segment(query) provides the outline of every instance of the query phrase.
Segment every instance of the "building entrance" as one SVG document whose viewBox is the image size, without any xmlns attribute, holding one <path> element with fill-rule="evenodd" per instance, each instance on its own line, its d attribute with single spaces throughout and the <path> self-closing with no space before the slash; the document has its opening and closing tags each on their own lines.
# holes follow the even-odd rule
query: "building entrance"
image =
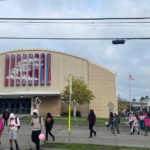
<svg viewBox="0 0 150 150">
<path fill-rule="evenodd" d="M 31 98 L 18 98 L 14 99 L 16 98 L 9 99 L 5 98 L 7 99 L 0 99 L 0 114 L 1 114 L 6 110 L 4 109 L 8 108 L 10 113 L 19 114 L 30 114 L 31 112 Z"/>
</svg>

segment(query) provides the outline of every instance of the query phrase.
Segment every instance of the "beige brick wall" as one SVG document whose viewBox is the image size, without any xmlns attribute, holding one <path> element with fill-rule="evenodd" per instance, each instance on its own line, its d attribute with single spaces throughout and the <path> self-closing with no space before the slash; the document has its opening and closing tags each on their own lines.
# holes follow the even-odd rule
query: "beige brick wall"
<svg viewBox="0 0 150 150">
<path fill-rule="evenodd" d="M 43 100 L 42 97 L 39 97 L 40 100 L 42 100 L 42 102 L 40 106 L 40 115 L 46 115 L 49 111 L 52 115 L 56 115 L 60 116 L 61 110 L 61 100 L 59 96 L 47 96 L 47 98 L 46 96 Z M 35 102 L 35 98 L 37 97 L 32 98 L 34 99 L 34 103 Z M 34 109 L 34 106 L 33 107 Z"/>
<path fill-rule="evenodd" d="M 81 115 L 86 116 L 89 114 L 89 104 L 85 103 L 87 104 L 80 105 L 80 104 L 77 106 L 77 110 L 79 110 L 81 114 Z M 61 114 L 64 112 L 68 112 L 69 105 L 64 102 L 61 102 Z M 73 106 L 72 109 L 73 111 Z"/>
<path fill-rule="evenodd" d="M 107 70 L 106 69 L 91 63 L 89 63 L 89 89 L 92 90 L 95 96 L 95 98 L 90 104 L 90 109 L 92 109 L 94 110 L 97 117 L 106 118 L 108 118 L 109 114 L 109 109 L 107 105 L 110 101 L 115 105 L 114 110 L 114 112 L 118 112 L 117 106 L 116 93 L 116 75 L 113 73 Z"/>
</svg>

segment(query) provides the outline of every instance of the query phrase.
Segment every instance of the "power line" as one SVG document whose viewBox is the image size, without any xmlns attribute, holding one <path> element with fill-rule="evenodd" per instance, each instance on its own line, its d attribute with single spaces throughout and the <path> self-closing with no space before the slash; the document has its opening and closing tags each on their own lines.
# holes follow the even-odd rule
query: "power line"
<svg viewBox="0 0 150 150">
<path fill-rule="evenodd" d="M 52 38 L 42 37 L 44 38 L 40 37 L 39 38 L 33 37 L 0 37 L 0 39 L 15 39 L 13 40 L 18 39 L 22 40 L 20 39 L 27 40 L 29 39 L 30 40 L 150 40 L 150 37 L 136 38 Z"/>
<path fill-rule="evenodd" d="M 29 23 L 34 24 L 34 23 L 43 24 L 43 23 L 50 24 L 108 24 L 106 23 L 111 24 L 111 23 L 114 24 L 114 23 L 117 24 L 115 23 L 122 24 L 123 23 L 128 24 L 132 24 L 139 23 L 137 24 L 141 23 L 145 23 L 144 24 L 148 23 L 149 25 L 150 22 L 45 22 L 47 21 L 43 22 L 39 21 L 41 22 L 30 22 L 32 21 L 28 22 L 24 22 L 10 21 L 0 21 L 0 23 L 27 23 L 31 24 Z"/>
<path fill-rule="evenodd" d="M 135 18 L 0 18 L 0 20 L 139 20 L 150 19 L 150 17 L 139 17 Z"/>
</svg>

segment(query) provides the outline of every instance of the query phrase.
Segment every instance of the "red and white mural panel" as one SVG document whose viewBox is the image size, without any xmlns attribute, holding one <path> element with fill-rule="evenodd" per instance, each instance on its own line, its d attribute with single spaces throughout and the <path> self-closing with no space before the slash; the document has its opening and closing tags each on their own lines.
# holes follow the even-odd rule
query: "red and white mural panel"
<svg viewBox="0 0 150 150">
<path fill-rule="evenodd" d="M 19 54 L 17 54 L 17 58 L 16 67 L 16 85 L 20 85 L 21 77 L 21 55 Z"/>
<path fill-rule="evenodd" d="M 5 86 L 12 85 L 10 86 L 18 85 L 16 86 L 25 85 L 45 85 L 43 84 L 51 85 L 51 54 L 49 53 L 45 55 L 44 53 L 39 54 L 37 53 L 33 54 L 29 53 L 31 54 L 22 54 L 24 55 L 19 54 L 15 55 L 13 54 L 9 55 L 5 55 L 5 67 L 4 74 L 5 72 L 4 79 L 4 84 Z M 45 81 L 46 79 L 46 83 Z"/>
<path fill-rule="evenodd" d="M 28 69 L 27 62 L 27 54 L 23 54 L 22 59 L 22 85 L 26 85 L 27 83 L 27 67 Z"/>
<path fill-rule="evenodd" d="M 15 65 L 15 55 L 13 54 L 11 54 L 11 62 L 10 75 L 10 85 L 13 85 L 11 86 L 15 85 L 15 70 L 16 72 Z"/>
<path fill-rule="evenodd" d="M 7 86 L 9 85 L 9 68 L 10 60 L 10 56 L 9 55 L 5 55 L 5 70 L 4 81 L 4 85 Z"/>
<path fill-rule="evenodd" d="M 29 54 L 28 57 L 28 85 L 32 85 L 33 79 L 33 54 Z"/>
</svg>

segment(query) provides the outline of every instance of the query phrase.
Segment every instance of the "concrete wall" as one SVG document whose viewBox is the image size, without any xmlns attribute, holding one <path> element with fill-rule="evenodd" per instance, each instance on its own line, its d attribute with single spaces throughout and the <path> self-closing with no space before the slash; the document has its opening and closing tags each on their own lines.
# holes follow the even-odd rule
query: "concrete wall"
<svg viewBox="0 0 150 150">
<path fill-rule="evenodd" d="M 79 110 L 82 116 L 87 116 L 89 113 L 89 103 L 88 105 L 87 103 L 82 105 L 78 104 L 77 108 L 78 112 Z M 64 102 L 61 102 L 61 114 L 64 112 L 68 112 L 69 105 Z M 73 110 L 73 106 L 72 105 L 71 110 Z"/>
<path fill-rule="evenodd" d="M 119 112 L 118 111 L 117 105 L 116 90 L 116 75 L 113 73 L 109 71 L 104 68 L 103 68 L 91 63 L 89 63 L 89 89 L 92 90 L 94 95 L 95 95 L 95 99 L 91 101 L 89 108 L 94 110 L 97 117 L 106 118 L 108 118 L 109 114 L 109 109 L 107 105 L 110 101 L 115 105 L 114 110 L 115 113 Z"/>
<path fill-rule="evenodd" d="M 42 102 L 40 106 L 40 113 L 39 111 L 40 115 L 45 115 L 46 117 L 46 115 L 49 111 L 52 115 L 59 116 L 60 116 L 61 110 L 61 98 L 58 96 L 48 96 L 44 98 L 43 97 L 39 97 L 40 100 L 42 100 Z M 33 97 L 34 101 L 33 102 L 33 105 L 35 103 L 35 98 L 37 97 Z M 34 105 L 33 106 L 33 110 L 34 109 Z"/>
</svg>

